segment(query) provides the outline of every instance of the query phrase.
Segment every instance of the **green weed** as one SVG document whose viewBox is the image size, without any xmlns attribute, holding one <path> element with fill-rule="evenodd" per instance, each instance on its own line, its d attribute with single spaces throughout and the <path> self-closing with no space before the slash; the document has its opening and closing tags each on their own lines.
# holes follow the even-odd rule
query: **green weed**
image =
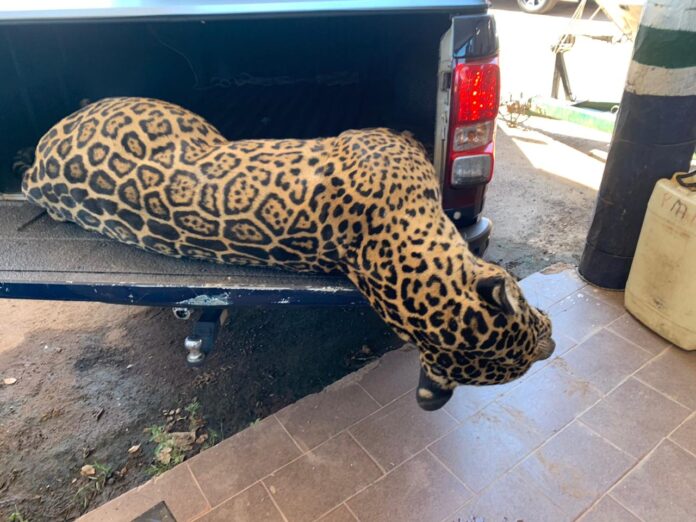
<svg viewBox="0 0 696 522">
<path fill-rule="evenodd" d="M 95 471 L 95 475 L 83 477 L 88 481 L 78 489 L 75 496 L 84 511 L 85 510 L 93 498 L 104 489 L 107 481 L 111 475 L 113 470 L 111 466 L 95 462 L 92 465 Z"/>
<path fill-rule="evenodd" d="M 29 520 L 24 517 L 18 509 L 16 505 L 15 504 L 14 511 L 7 517 L 7 522 L 29 522 Z"/>
</svg>

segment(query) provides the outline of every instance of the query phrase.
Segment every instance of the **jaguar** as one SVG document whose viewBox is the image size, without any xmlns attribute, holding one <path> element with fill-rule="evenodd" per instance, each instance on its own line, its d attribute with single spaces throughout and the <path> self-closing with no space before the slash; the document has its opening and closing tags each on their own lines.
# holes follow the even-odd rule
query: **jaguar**
<svg viewBox="0 0 696 522">
<path fill-rule="evenodd" d="M 280 267 L 294 271 L 340 272 L 352 281 L 374 309 L 401 338 L 418 346 L 421 368 L 416 398 L 423 409 L 434 410 L 445 404 L 458 384 L 483 385 L 504 383 L 523 375 L 535 361 L 549 357 L 554 348 L 549 317 L 526 301 L 514 278 L 499 266 L 476 257 L 442 209 L 439 179 L 424 147 L 410 133 L 381 128 L 345 131 L 337 136 L 314 139 L 272 139 L 228 141 L 205 119 L 179 106 L 154 99 L 122 97 L 105 99 L 88 105 L 57 123 L 38 141 L 33 164 L 24 175 L 22 189 L 29 201 L 44 208 L 54 220 L 71 222 L 121 242 L 164 255 L 225 263 Z"/>
</svg>

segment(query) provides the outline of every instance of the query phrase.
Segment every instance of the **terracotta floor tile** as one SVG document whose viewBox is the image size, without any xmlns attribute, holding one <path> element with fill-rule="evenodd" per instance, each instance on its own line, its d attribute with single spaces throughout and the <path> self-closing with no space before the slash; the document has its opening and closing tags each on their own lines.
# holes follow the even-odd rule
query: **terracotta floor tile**
<svg viewBox="0 0 696 522">
<path fill-rule="evenodd" d="M 317 522 L 357 522 L 357 520 L 343 504 L 317 520 Z"/>
<path fill-rule="evenodd" d="M 552 270 L 547 269 L 546 273 L 538 272 L 527 277 L 519 283 L 523 290 L 525 298 L 534 300 L 538 295 L 554 302 L 558 301 L 586 286 L 586 284 L 577 274 L 573 268 L 558 271 L 554 271 L 552 267 L 548 267 Z"/>
<path fill-rule="evenodd" d="M 553 338 L 556 343 L 556 347 L 551 357 L 545 360 L 536 362 L 533 364 L 529 370 L 519 381 L 522 382 L 563 356 L 566 353 L 577 345 L 577 342 L 566 336 L 554 334 Z"/>
<path fill-rule="evenodd" d="M 696 490 L 696 457 L 688 453 L 667 439 L 662 444 L 623 479 L 612 491 L 611 495 L 643 520 L 650 521 L 672 521 L 679 522 L 696 520 L 696 504 L 694 497 Z"/>
<path fill-rule="evenodd" d="M 524 421 L 513 416 L 499 404 L 493 403 L 478 413 L 466 419 L 459 428 L 431 446 L 430 450 L 475 492 L 479 492 L 515 465 L 543 441 L 543 437 Z"/>
<path fill-rule="evenodd" d="M 479 411 L 495 400 L 514 388 L 521 383 L 519 380 L 500 385 L 480 386 L 458 386 L 453 396 L 444 407 L 444 408 L 459 421 L 463 420 Z"/>
<path fill-rule="evenodd" d="M 652 361 L 637 374 L 638 378 L 692 409 L 696 409 L 696 352 L 688 352 L 672 347 Z"/>
<path fill-rule="evenodd" d="M 694 415 L 674 432 L 670 438 L 685 449 L 696 455 L 696 415 Z"/>
<path fill-rule="evenodd" d="M 562 359 L 566 364 L 569 371 L 575 376 L 592 384 L 602 392 L 607 393 L 651 358 L 651 354 L 611 332 L 603 329 L 593 335 L 564 355 Z"/>
<path fill-rule="evenodd" d="M 323 391 L 308 396 L 278 412 L 276 416 L 302 448 L 306 451 L 327 440 L 350 425 L 362 419 L 379 408 L 379 404 L 372 398 L 357 384 L 343 381 L 332 385 Z"/>
<path fill-rule="evenodd" d="M 640 522 L 640 520 L 624 508 L 610 496 L 605 496 L 602 500 L 578 520 L 578 522 Z"/>
<path fill-rule="evenodd" d="M 202 517 L 195 522 L 257 522 L 261 521 L 266 522 L 283 522 L 283 518 L 277 509 L 263 486 L 259 483 L 223 503 Z"/>
<path fill-rule="evenodd" d="M 417 386 L 419 374 L 419 351 L 414 345 L 407 345 L 403 348 L 387 353 L 378 361 L 377 365 L 363 376 L 359 382 L 367 391 L 374 398 L 383 406 Z"/>
<path fill-rule="evenodd" d="M 536 373 L 541 370 L 575 346 L 576 342 L 569 337 L 553 335 L 556 342 L 556 348 L 551 358 L 534 363 L 526 374 L 518 379 L 501 385 L 481 386 L 458 386 L 453 396 L 444 408 L 459 421 L 461 421 L 477 412 L 495 400 L 502 397 L 530 378 Z"/>
<path fill-rule="evenodd" d="M 457 422 L 443 410 L 432 412 L 423 411 L 417 404 L 414 396 L 408 394 L 362 421 L 349 430 L 357 440 L 375 460 L 388 471 L 422 450 L 429 444 L 455 427 Z"/>
<path fill-rule="evenodd" d="M 78 519 L 82 522 L 129 522 L 134 518 L 142 514 L 163 500 L 175 519 L 183 522 L 189 520 L 202 513 L 209 508 L 208 504 L 201 494 L 192 477 L 187 464 L 182 464 L 160 476 L 155 478 L 117 498 Z"/>
<path fill-rule="evenodd" d="M 558 334 L 554 333 L 553 338 L 556 343 L 556 347 L 550 359 L 556 358 L 561 356 L 577 345 L 577 342 L 571 338 L 562 334 Z M 536 363 L 533 367 L 539 364 L 540 363 Z"/>
<path fill-rule="evenodd" d="M 617 449 L 587 428 L 576 422 L 569 426 L 534 453 L 520 465 L 520 470 L 538 485 L 545 495 L 572 517 L 577 517 L 590 506 L 635 463 L 635 459 Z"/>
<path fill-rule="evenodd" d="M 640 346 L 644 349 L 655 355 L 664 350 L 670 343 L 653 332 L 630 315 L 626 313 L 608 326 L 607 328 Z"/>
<path fill-rule="evenodd" d="M 687 409 L 634 379 L 631 378 L 583 415 L 581 421 L 626 452 L 638 457 L 643 456 L 683 421 L 691 412 Z"/>
<path fill-rule="evenodd" d="M 548 310 L 556 301 L 556 300 L 545 296 L 532 286 L 524 284 L 524 279 L 520 285 L 524 296 L 527 302 L 538 309 L 544 311 Z"/>
<path fill-rule="evenodd" d="M 521 420 L 527 420 L 539 432 L 546 437 L 559 430 L 600 398 L 600 394 L 588 383 L 573 376 L 564 368 L 560 361 L 555 361 L 545 368 L 526 379 L 516 388 L 498 400 L 508 411 Z"/>
<path fill-rule="evenodd" d="M 290 522 L 305 522 L 313 520 L 335 507 L 382 475 L 381 471 L 368 456 L 347 433 L 342 433 L 285 467 L 265 478 L 264 482 L 283 513 Z"/>
<path fill-rule="evenodd" d="M 590 284 L 583 289 L 584 292 L 597 299 L 613 306 L 624 311 L 624 292 L 622 291 L 598 288 Z"/>
<path fill-rule="evenodd" d="M 189 464 L 204 493 L 213 507 L 233 496 L 266 475 L 300 455 L 299 450 L 275 417 L 269 417 L 193 458 Z"/>
<path fill-rule="evenodd" d="M 348 505 L 362 522 L 384 522 L 389 521 L 410 522 L 438 521 L 456 509 L 471 497 L 471 493 L 429 453 L 423 452 L 397 468 L 349 501 Z"/>
<path fill-rule="evenodd" d="M 157 522 L 177 522 L 164 502 L 162 501 L 146 511 L 146 512 L 133 519 L 132 522 L 152 522 L 153 520 Z"/>
<path fill-rule="evenodd" d="M 549 311 L 552 320 L 553 330 L 556 334 L 565 335 L 578 342 L 583 340 L 598 329 L 607 325 L 625 313 L 616 307 L 594 298 L 583 291 L 575 293 L 552 306 Z"/>
<path fill-rule="evenodd" d="M 456 516 L 452 518 L 452 522 L 514 522 L 518 521 L 533 522 L 570 522 L 571 519 L 549 500 L 534 483 L 523 476 L 516 469 L 495 483 L 476 500 L 470 503 Z"/>
</svg>

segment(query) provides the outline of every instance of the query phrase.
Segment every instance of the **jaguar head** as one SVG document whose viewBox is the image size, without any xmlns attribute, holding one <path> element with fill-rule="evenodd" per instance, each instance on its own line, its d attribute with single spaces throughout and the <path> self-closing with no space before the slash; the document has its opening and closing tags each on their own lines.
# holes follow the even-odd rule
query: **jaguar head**
<svg viewBox="0 0 696 522">
<path fill-rule="evenodd" d="M 424 410 L 436 410 L 443 406 L 452 396 L 456 385 L 491 385 L 505 383 L 524 375 L 534 362 L 549 358 L 555 349 L 549 317 L 526 301 L 519 286 L 509 274 L 500 269 L 493 275 L 477 278 L 470 286 L 459 316 L 443 323 L 448 332 L 440 331 L 440 339 L 451 338 L 457 340 L 451 345 L 421 350 L 421 368 L 417 396 L 418 403 Z"/>
</svg>

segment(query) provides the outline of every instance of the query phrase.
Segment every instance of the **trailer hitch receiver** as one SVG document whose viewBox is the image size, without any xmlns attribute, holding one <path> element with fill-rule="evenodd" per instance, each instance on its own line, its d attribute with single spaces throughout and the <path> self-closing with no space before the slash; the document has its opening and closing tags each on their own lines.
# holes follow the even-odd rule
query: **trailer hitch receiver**
<svg viewBox="0 0 696 522">
<path fill-rule="evenodd" d="M 195 324 L 191 335 L 187 336 L 184 341 L 184 346 L 187 352 L 187 361 L 190 366 L 199 366 L 203 364 L 208 354 L 213 350 L 220 327 L 226 323 L 228 316 L 228 309 L 205 309 Z"/>
</svg>

